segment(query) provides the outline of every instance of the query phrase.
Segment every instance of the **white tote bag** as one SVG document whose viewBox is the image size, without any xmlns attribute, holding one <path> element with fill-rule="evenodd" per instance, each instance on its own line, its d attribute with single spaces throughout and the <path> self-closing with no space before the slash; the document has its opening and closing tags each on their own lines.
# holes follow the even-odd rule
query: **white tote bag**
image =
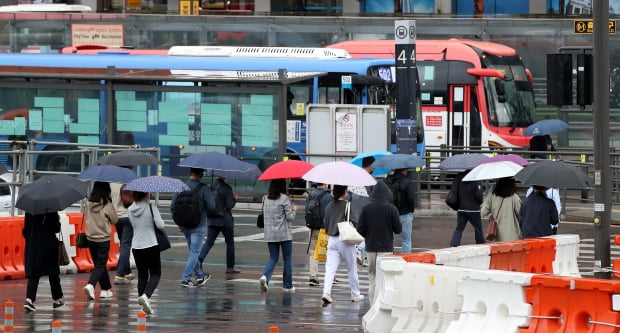
<svg viewBox="0 0 620 333">
<path fill-rule="evenodd" d="M 338 223 L 339 237 L 340 241 L 349 244 L 353 245 L 357 245 L 364 241 L 364 237 L 359 234 L 356 229 L 354 225 L 349 221 L 350 213 L 350 202 L 347 202 L 345 211 L 345 215 L 346 221 L 340 222 Z"/>
</svg>

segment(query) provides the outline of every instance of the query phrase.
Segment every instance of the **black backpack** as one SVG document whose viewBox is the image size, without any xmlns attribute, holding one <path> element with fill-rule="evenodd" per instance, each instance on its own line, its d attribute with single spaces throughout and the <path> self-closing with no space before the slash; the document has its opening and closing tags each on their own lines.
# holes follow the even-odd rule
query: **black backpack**
<svg viewBox="0 0 620 333">
<path fill-rule="evenodd" d="M 215 208 L 207 211 L 207 216 L 211 218 L 217 218 L 222 217 L 225 215 L 226 211 L 225 203 L 222 201 L 219 195 L 219 191 L 218 191 L 221 185 L 219 182 L 216 187 L 215 184 L 211 184 L 210 187 L 215 204 Z"/>
<path fill-rule="evenodd" d="M 200 222 L 200 217 L 202 212 L 203 206 L 202 202 L 199 196 L 199 192 L 205 184 L 203 183 L 199 183 L 191 190 L 187 190 L 179 193 L 175 202 L 175 208 L 173 216 L 172 216 L 174 223 L 182 227 L 195 228 Z"/>
<path fill-rule="evenodd" d="M 306 226 L 312 230 L 319 229 L 323 227 L 323 219 L 320 212 L 320 202 L 323 197 L 329 192 L 324 191 L 315 197 L 311 197 L 307 204 L 305 208 L 305 216 Z"/>
</svg>

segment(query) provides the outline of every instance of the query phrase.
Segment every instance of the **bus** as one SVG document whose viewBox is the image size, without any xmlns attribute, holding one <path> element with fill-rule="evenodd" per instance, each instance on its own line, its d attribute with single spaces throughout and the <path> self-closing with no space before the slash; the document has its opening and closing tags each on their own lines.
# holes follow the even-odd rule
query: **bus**
<svg viewBox="0 0 620 333">
<path fill-rule="evenodd" d="M 183 47 L 170 49 L 170 55 L 84 54 L 0 54 L 0 135 L 9 135 L 12 139 L 63 140 L 71 142 L 127 144 L 136 144 L 142 147 L 160 147 L 162 156 L 169 160 L 162 173 L 168 175 L 184 175 L 185 171 L 176 169 L 173 159 L 199 151 L 216 150 L 256 162 L 263 170 L 278 159 L 278 136 L 287 135 L 286 153 L 302 158 L 305 148 L 305 111 L 308 103 L 369 104 L 393 104 L 393 84 L 381 79 L 379 71 L 394 66 L 394 59 L 353 59 L 346 52 L 327 49 L 289 48 L 266 49 L 243 47 L 233 50 L 222 47 L 200 47 L 200 54 L 190 55 L 197 51 Z M 352 88 L 342 88 L 342 75 L 352 77 Z M 283 75 L 286 88 L 283 92 L 273 79 Z M 36 163 L 39 170 L 50 170 L 50 165 Z M 279 127 L 282 120 L 286 123 L 284 132 Z M 279 109 L 286 110 L 286 116 L 280 117 Z M 261 120 L 251 123 L 259 115 Z M 299 74 L 290 78 L 286 75 Z"/>
<path fill-rule="evenodd" d="M 523 134 L 524 129 L 536 121 L 534 96 L 531 73 L 524 65 L 521 58 L 513 48 L 497 43 L 459 39 L 446 40 L 416 40 L 416 60 L 419 76 L 425 138 L 426 146 L 475 146 L 495 148 L 516 148 L 529 146 L 529 137 Z M 376 57 L 395 59 L 395 47 L 394 40 L 350 40 L 326 46 L 346 50 L 355 58 Z M 391 73 L 383 70 L 384 78 L 389 80 Z"/>
</svg>

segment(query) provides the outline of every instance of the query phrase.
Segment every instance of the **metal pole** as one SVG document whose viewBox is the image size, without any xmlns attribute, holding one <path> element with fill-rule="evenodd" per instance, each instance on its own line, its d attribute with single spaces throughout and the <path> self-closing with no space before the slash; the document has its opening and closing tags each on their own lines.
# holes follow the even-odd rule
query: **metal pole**
<svg viewBox="0 0 620 333">
<path fill-rule="evenodd" d="M 595 0 L 593 4 L 594 38 L 593 65 L 593 96 L 594 166 L 595 170 L 594 189 L 594 203 L 595 251 L 594 255 L 595 266 L 610 267 L 610 237 L 611 203 L 609 153 L 609 51 L 608 45 L 609 41 L 608 23 L 609 17 L 609 0 Z M 594 277 L 611 279 L 611 272 L 603 272 L 595 270 Z"/>
</svg>

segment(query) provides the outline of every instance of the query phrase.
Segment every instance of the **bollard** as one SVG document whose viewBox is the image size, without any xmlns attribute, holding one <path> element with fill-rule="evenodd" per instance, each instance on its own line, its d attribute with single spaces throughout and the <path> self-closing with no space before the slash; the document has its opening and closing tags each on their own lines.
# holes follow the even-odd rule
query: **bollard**
<svg viewBox="0 0 620 333">
<path fill-rule="evenodd" d="M 52 333 L 61 333 L 62 331 L 62 322 L 59 320 L 54 320 L 52 323 Z"/>
<path fill-rule="evenodd" d="M 278 326 L 270 326 L 269 329 L 269 333 L 279 333 L 279 329 Z"/>
<path fill-rule="evenodd" d="M 146 320 L 147 314 L 143 311 L 139 311 L 137 315 L 137 323 L 136 332 L 140 333 L 145 332 L 146 332 L 146 326 L 147 328 Z"/>
<path fill-rule="evenodd" d="M 10 300 L 5 302 L 4 326 L 4 331 L 5 333 L 9 332 L 13 332 L 14 318 L 14 303 Z"/>
</svg>

